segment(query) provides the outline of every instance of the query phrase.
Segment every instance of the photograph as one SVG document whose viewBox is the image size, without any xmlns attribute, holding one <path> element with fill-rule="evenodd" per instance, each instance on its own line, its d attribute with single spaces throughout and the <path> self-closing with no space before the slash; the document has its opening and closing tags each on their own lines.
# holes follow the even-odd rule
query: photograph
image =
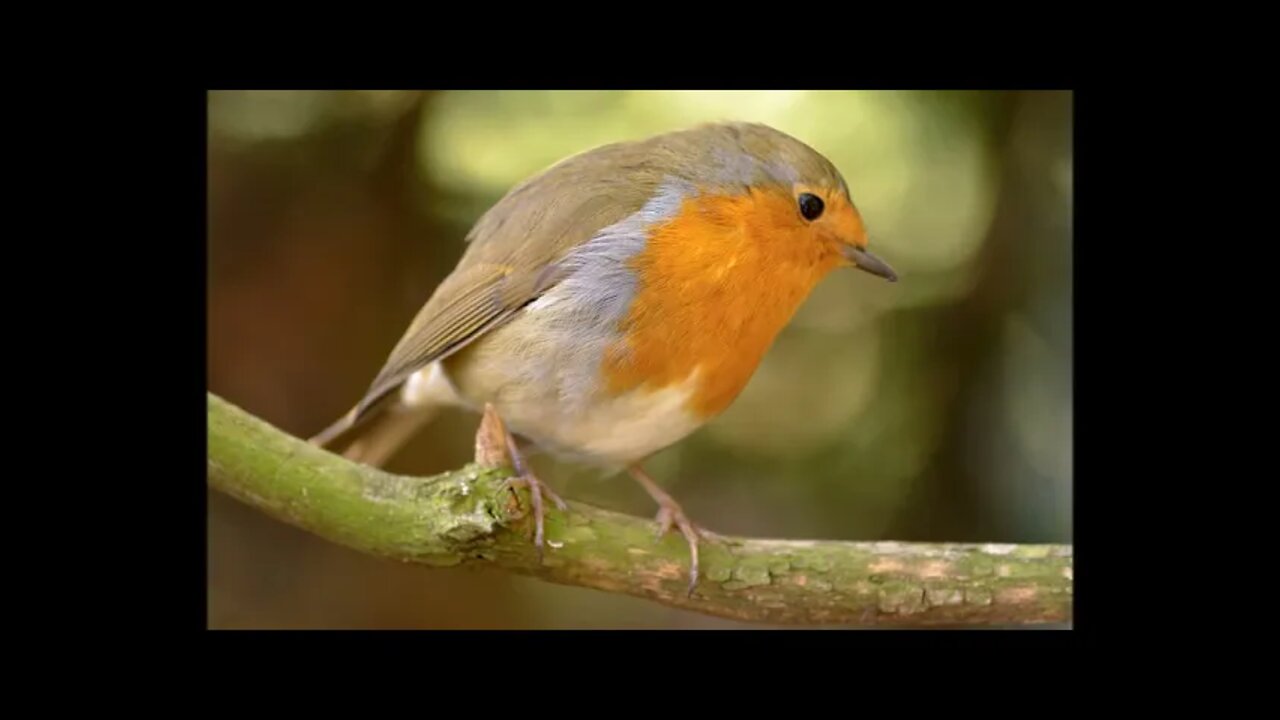
<svg viewBox="0 0 1280 720">
<path fill-rule="evenodd" d="M 206 91 L 206 628 L 212 630 L 1073 630 L 1073 93 L 1070 89 L 680 90 L 215 90 Z"/>
</svg>

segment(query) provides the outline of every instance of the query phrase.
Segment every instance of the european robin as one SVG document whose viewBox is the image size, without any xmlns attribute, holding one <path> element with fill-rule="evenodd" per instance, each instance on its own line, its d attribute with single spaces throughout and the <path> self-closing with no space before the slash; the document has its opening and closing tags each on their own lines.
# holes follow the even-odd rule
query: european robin
<svg viewBox="0 0 1280 720">
<path fill-rule="evenodd" d="M 458 265 L 423 306 L 356 407 L 311 441 L 324 446 L 362 427 L 363 431 L 343 455 L 360 462 L 381 465 L 440 408 L 494 409 L 506 428 L 552 454 L 617 473 L 626 468 L 658 504 L 658 535 L 677 527 L 688 541 L 691 558 L 689 592 L 697 584 L 699 536 L 709 537 L 640 467 L 645 458 L 682 439 L 726 409 L 747 384 L 768 348 L 818 282 L 837 267 L 855 267 L 894 282 L 895 271 L 867 250 L 868 234 L 843 177 L 828 159 L 795 138 L 760 124 L 722 123 L 604 146 L 570 157 L 514 187 L 474 225 Z M 543 549 L 543 493 L 564 509 L 564 503 L 530 472 L 512 436 L 507 439 L 519 481 L 531 489 L 537 548 Z"/>
</svg>

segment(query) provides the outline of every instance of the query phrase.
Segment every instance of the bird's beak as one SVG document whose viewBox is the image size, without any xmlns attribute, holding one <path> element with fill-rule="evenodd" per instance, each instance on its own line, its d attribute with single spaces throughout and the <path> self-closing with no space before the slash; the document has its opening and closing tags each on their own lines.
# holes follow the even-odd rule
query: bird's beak
<svg viewBox="0 0 1280 720">
<path fill-rule="evenodd" d="M 886 279 L 891 282 L 896 282 L 898 277 L 895 271 L 884 261 L 867 251 L 850 244 L 842 247 L 842 254 L 858 268 L 872 274 Z"/>
</svg>

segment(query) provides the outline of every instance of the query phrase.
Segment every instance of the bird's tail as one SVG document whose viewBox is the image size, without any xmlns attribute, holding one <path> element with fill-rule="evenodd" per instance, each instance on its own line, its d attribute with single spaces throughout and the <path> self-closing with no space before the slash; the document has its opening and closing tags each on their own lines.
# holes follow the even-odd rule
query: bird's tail
<svg viewBox="0 0 1280 720">
<path fill-rule="evenodd" d="M 349 460 L 376 467 L 382 467 L 413 435 L 438 414 L 439 406 L 431 405 L 407 406 L 398 397 L 394 397 L 358 417 L 354 409 L 309 440 L 313 444 L 333 450 L 350 440 L 341 454 Z"/>
</svg>

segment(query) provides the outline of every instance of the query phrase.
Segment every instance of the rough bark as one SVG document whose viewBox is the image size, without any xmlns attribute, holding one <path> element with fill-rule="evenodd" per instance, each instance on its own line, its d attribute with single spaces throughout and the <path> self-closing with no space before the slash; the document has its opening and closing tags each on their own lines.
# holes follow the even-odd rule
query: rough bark
<svg viewBox="0 0 1280 720">
<path fill-rule="evenodd" d="M 1072 552 L 1070 546 L 780 540 L 736 538 L 702 543 L 702 577 L 691 597 L 687 595 L 688 548 L 677 532 L 655 540 L 653 521 L 571 502 L 567 514 L 548 504 L 546 523 L 547 547 L 540 560 L 533 543 L 527 491 L 505 487 L 511 471 L 474 464 L 433 478 L 396 475 L 353 463 L 290 436 L 209 393 L 207 482 L 213 487 L 278 518 L 334 542 L 377 556 L 432 566 L 484 565 L 556 582 L 633 595 L 710 615 L 775 624 L 865 626 L 944 626 L 971 627 L 1070 622 L 1072 602 Z"/>
</svg>

